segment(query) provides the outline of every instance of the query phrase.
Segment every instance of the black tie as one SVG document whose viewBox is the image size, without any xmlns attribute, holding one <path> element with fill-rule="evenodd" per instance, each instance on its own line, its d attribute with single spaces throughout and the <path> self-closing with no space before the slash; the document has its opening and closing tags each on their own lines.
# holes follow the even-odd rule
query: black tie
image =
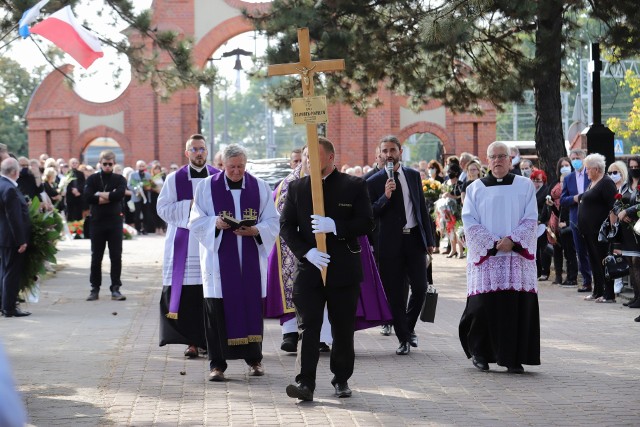
<svg viewBox="0 0 640 427">
<path fill-rule="evenodd" d="M 399 179 L 399 173 L 394 171 L 394 175 L 396 184 L 396 188 L 392 195 L 392 202 L 393 202 L 401 224 L 403 227 L 406 223 L 406 215 L 403 195 L 401 183 Z"/>
</svg>

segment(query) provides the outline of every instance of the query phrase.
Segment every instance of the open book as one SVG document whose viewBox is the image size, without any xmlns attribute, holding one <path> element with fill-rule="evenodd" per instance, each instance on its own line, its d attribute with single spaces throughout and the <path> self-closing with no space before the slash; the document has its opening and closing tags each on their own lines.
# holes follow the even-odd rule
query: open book
<svg viewBox="0 0 640 427">
<path fill-rule="evenodd" d="M 256 223 L 256 219 L 249 219 L 239 220 L 223 211 L 221 216 L 222 220 L 230 226 L 233 231 L 243 226 L 248 227 L 254 226 Z"/>
</svg>

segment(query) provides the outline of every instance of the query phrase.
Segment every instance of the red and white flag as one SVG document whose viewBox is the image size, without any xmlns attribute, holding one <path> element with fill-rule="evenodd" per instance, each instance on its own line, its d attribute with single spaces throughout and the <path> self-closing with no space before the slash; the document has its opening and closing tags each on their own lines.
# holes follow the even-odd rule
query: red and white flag
<svg viewBox="0 0 640 427">
<path fill-rule="evenodd" d="M 70 6 L 66 6 L 51 15 L 39 23 L 30 28 L 30 32 L 41 35 L 55 44 L 61 49 L 70 55 L 81 65 L 86 69 L 97 59 L 104 56 L 99 39 L 96 35 L 79 24 L 74 15 Z"/>
</svg>

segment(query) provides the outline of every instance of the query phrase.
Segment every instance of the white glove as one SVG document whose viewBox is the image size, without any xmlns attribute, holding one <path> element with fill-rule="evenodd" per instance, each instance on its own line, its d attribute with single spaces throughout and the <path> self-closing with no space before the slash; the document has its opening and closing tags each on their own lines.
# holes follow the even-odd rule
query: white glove
<svg viewBox="0 0 640 427">
<path fill-rule="evenodd" d="M 326 253 L 320 251 L 316 248 L 311 248 L 305 255 L 308 261 L 318 268 L 321 272 L 323 267 L 327 267 L 330 261 L 330 256 Z"/>
<path fill-rule="evenodd" d="M 319 215 L 311 215 L 312 221 L 311 220 L 312 225 L 313 233 L 332 233 L 337 236 L 336 230 L 336 226 L 334 220 L 328 217 L 324 217 Z"/>
</svg>

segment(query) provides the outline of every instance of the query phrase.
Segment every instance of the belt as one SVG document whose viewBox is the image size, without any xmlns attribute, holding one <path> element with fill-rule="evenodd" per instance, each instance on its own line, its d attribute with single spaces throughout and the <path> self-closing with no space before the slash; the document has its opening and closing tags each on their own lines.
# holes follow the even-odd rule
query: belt
<svg viewBox="0 0 640 427">
<path fill-rule="evenodd" d="M 410 228 L 403 228 L 402 230 L 403 234 L 410 234 L 412 229 L 416 228 L 414 227 Z"/>
</svg>

